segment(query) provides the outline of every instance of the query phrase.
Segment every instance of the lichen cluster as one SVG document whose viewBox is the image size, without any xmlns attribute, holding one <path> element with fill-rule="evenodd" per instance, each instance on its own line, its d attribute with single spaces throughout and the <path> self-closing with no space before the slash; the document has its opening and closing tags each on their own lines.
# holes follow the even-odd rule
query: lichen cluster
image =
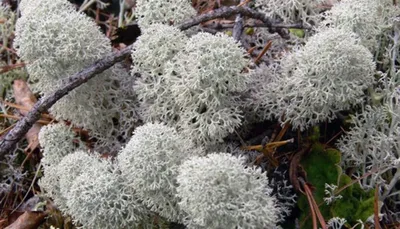
<svg viewBox="0 0 400 229">
<path fill-rule="evenodd" d="M 14 44 L 19 55 L 25 62 L 29 62 L 27 69 L 31 81 L 35 82 L 34 87 L 40 90 L 43 95 L 47 95 L 59 87 L 65 78 L 83 69 L 112 51 L 109 39 L 103 34 L 93 20 L 81 13 L 77 12 L 71 3 L 63 0 L 52 1 L 48 0 L 42 0 L 37 2 L 27 1 L 22 1 L 20 6 L 22 17 L 18 19 L 16 27 L 16 36 Z M 131 87 L 130 76 L 119 64 L 113 67 L 70 93 L 59 101 L 51 108 L 50 113 L 60 120 L 69 120 L 75 125 L 89 130 L 98 140 L 98 148 L 118 149 L 121 145 L 119 137 L 126 140 L 130 135 L 129 131 L 137 120 L 135 109 L 135 95 Z"/>
<path fill-rule="evenodd" d="M 56 133 L 60 136 L 70 136 L 66 139 L 71 139 L 72 133 L 64 126 L 57 124 L 41 131 L 41 136 L 48 136 L 43 145 L 46 152 L 43 159 L 48 162 L 53 160 L 55 162 L 45 166 L 45 176 L 41 179 L 40 184 L 63 212 L 72 216 L 76 222 L 81 224 L 86 228 L 118 228 L 146 226 L 152 226 L 150 217 L 156 213 L 170 221 L 184 223 L 190 228 L 217 228 L 227 223 L 232 226 L 240 225 L 246 228 L 258 228 L 262 226 L 273 227 L 278 221 L 278 216 L 281 210 L 276 204 L 276 199 L 271 193 L 266 175 L 258 169 L 251 166 L 245 166 L 243 159 L 226 153 L 212 154 L 205 156 L 203 150 L 198 148 L 187 138 L 177 132 L 172 128 L 160 123 L 148 123 L 136 129 L 132 138 L 126 146 L 119 154 L 115 163 L 96 154 L 89 154 L 81 150 L 69 152 L 57 164 L 53 154 L 60 155 L 59 149 L 69 149 L 74 145 L 69 141 L 60 141 L 56 138 L 52 138 Z M 232 210 L 220 212 L 228 206 L 232 206 Z M 199 204 L 203 204 L 205 208 L 198 208 Z M 204 187 L 208 187 L 208 191 L 204 192 Z"/>
<path fill-rule="evenodd" d="M 274 120 L 301 132 L 352 113 L 351 129 L 336 143 L 342 155 L 340 164 L 343 169 L 352 168 L 363 189 L 368 190 L 383 184 L 380 196 L 383 202 L 387 197 L 396 202 L 400 199 L 395 181 L 400 178 L 399 155 L 400 123 L 399 119 L 398 54 L 400 37 L 399 10 L 390 0 L 355 0 L 329 1 L 334 5 L 323 8 L 324 1 L 297 0 L 283 1 L 257 1 L 251 6 L 280 23 L 302 23 L 308 28 L 297 35 L 292 31 L 287 41 L 259 27 L 251 36 L 250 41 L 258 52 L 269 41 L 274 40 L 263 63 L 254 62 L 246 50 L 246 39 L 241 43 L 224 33 L 212 34 L 200 31 L 189 36 L 175 26 L 196 14 L 189 1 L 137 0 L 134 13 L 142 33 L 133 46 L 130 72 L 119 63 L 68 94 L 54 105 L 50 112 L 60 123 L 44 127 L 38 137 L 44 152 L 42 162 L 44 174 L 39 183 L 45 194 L 53 199 L 60 209 L 85 228 L 153 228 L 157 222 L 164 220 L 185 224 L 189 228 L 275 228 L 288 215 L 296 197 L 287 190 L 293 187 L 285 181 L 269 180 L 262 166 L 254 167 L 255 156 L 234 148 L 227 140 L 249 125 Z M 20 6 L 22 17 L 17 21 L 15 44 L 18 54 L 27 64 L 28 75 L 43 95 L 47 95 L 63 84 L 66 77 L 83 69 L 112 51 L 109 39 L 102 33 L 94 21 L 76 10 L 67 0 L 22 0 Z M 72 125 L 87 129 L 96 143 L 93 151 L 119 153 L 114 160 L 104 158 L 98 153 L 88 152 L 71 130 L 62 120 L 68 120 Z M 333 228 L 341 226 L 345 220 L 335 216 L 327 223 Z M 278 194 L 273 194 L 273 187 L 285 189 Z M 339 174 L 339 168 L 331 163 L 332 169 Z M 287 173 L 275 171 L 282 177 Z M 395 218 L 399 213 L 390 213 Z"/>
</svg>

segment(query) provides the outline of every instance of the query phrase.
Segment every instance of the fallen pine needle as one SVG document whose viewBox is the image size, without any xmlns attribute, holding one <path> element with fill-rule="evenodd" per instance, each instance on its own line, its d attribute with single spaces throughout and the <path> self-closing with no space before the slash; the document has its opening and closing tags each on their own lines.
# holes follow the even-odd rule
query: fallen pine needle
<svg viewBox="0 0 400 229">
<path fill-rule="evenodd" d="M 0 117 L 8 118 L 16 120 L 20 120 L 22 118 L 13 115 L 5 114 L 0 114 Z M 46 125 L 50 123 L 50 121 L 42 120 L 38 120 L 37 123 Z"/>
<path fill-rule="evenodd" d="M 11 125 L 5 129 L 1 131 L 0 132 L 0 136 L 12 129 L 16 124 L 17 123 L 15 123 Z"/>
<path fill-rule="evenodd" d="M 258 64 L 262 57 L 262 55 L 263 57 L 268 50 L 269 50 L 272 45 L 272 41 L 269 41 L 265 46 L 262 51 L 258 56 L 255 61 L 256 64 Z"/>
<path fill-rule="evenodd" d="M 29 108 L 16 104 L 5 101 L 0 101 L 1 102 L 10 107 L 15 108 L 20 110 L 29 111 L 30 111 L 30 108 Z M 47 114 L 41 114 L 41 115 L 43 118 L 54 119 L 51 115 Z"/>
<path fill-rule="evenodd" d="M 238 7 L 243 6 L 250 2 L 252 0 L 246 0 L 241 3 L 237 5 Z"/>
</svg>

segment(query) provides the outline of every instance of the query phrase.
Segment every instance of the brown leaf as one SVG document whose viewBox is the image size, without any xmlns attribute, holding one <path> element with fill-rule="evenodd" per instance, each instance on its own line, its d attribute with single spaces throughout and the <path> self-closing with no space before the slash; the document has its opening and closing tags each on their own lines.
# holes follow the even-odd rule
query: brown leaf
<svg viewBox="0 0 400 229">
<path fill-rule="evenodd" d="M 36 229 L 42 223 L 45 218 L 47 214 L 44 212 L 36 212 L 26 211 L 20 216 L 19 216 L 17 220 L 7 227 L 4 229 Z"/>
<path fill-rule="evenodd" d="M 7 224 L 8 220 L 6 219 L 0 219 L 0 228 L 5 228 L 5 227 Z"/>
<path fill-rule="evenodd" d="M 20 113 L 25 116 L 28 112 L 27 110 L 31 110 L 33 106 L 37 101 L 36 97 L 34 95 L 27 84 L 24 80 L 15 80 L 13 86 L 14 92 L 14 96 L 17 103 L 18 104 L 28 109 L 26 110 L 20 110 Z"/>
<path fill-rule="evenodd" d="M 23 80 L 15 80 L 13 86 L 14 92 L 14 96 L 17 104 L 25 108 L 23 109 L 19 109 L 19 113 L 24 116 L 32 109 L 37 100 L 36 98 L 30 89 L 27 83 Z M 35 123 L 30 130 L 26 133 L 25 137 L 27 138 L 28 142 L 28 146 L 25 150 L 26 154 L 32 152 L 39 146 L 38 135 L 42 126 L 41 124 Z"/>
</svg>

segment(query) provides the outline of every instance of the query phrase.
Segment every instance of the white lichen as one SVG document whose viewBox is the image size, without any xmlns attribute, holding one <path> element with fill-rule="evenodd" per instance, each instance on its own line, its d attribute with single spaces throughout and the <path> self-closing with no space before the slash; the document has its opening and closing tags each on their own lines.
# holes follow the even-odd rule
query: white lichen
<svg viewBox="0 0 400 229">
<path fill-rule="evenodd" d="M 397 15 L 399 11 L 396 6 L 393 5 L 393 1 L 389 0 L 382 0 L 378 1 L 374 0 L 342 0 L 334 5 L 326 14 L 326 19 L 324 22 L 326 25 L 340 29 L 345 29 L 354 32 L 360 37 L 362 44 L 369 48 L 369 50 L 374 51 L 378 45 L 379 35 L 386 29 L 390 28 L 390 24 L 389 19 Z"/>
<path fill-rule="evenodd" d="M 71 215 L 75 221 L 80 223 L 84 228 L 93 229 L 102 228 L 106 229 L 117 228 L 138 228 L 141 222 L 148 220 L 149 213 L 142 203 L 133 194 L 133 187 L 125 186 L 118 171 L 111 162 L 103 158 L 99 163 L 94 164 L 89 167 L 84 168 L 80 174 L 73 180 L 68 192 L 67 201 L 67 213 Z"/>
<path fill-rule="evenodd" d="M 40 131 L 38 136 L 40 145 L 43 149 L 43 157 L 41 161 L 44 166 L 54 166 L 58 165 L 65 156 L 75 151 L 79 147 L 80 141 L 75 137 L 75 133 L 66 124 L 62 123 L 56 123 L 58 124 L 53 124 L 42 127 Z"/>
<path fill-rule="evenodd" d="M 270 17 L 279 19 L 286 23 L 291 23 L 302 22 L 307 25 L 317 25 L 321 19 L 319 14 L 322 10 L 322 5 L 320 2 L 313 0 L 271 0 L 267 1 L 263 0 L 256 0 L 255 3 L 256 8 Z"/>
<path fill-rule="evenodd" d="M 190 1 L 186 0 L 167 0 L 169 1 L 161 0 L 137 0 L 136 3 L 135 13 L 137 16 L 139 25 L 142 29 L 146 28 L 155 23 L 159 23 L 169 25 L 177 25 L 184 20 L 196 15 L 196 11 L 191 5 Z"/>
<path fill-rule="evenodd" d="M 178 53 L 166 67 L 167 71 L 167 78 L 176 103 L 181 109 L 177 125 L 184 135 L 193 136 L 195 141 L 201 144 L 212 144 L 219 142 L 241 124 L 242 113 L 240 109 L 235 105 L 235 101 L 239 99 L 237 93 L 245 90 L 248 80 L 247 75 L 242 72 L 249 63 L 244 49 L 239 46 L 234 39 L 223 34 L 213 35 L 205 33 L 200 33 L 190 38 L 183 49 Z"/>
<path fill-rule="evenodd" d="M 185 222 L 189 228 L 274 228 L 278 220 L 278 215 L 280 210 L 276 205 L 276 199 L 270 195 L 272 190 L 268 186 L 268 181 L 266 174 L 257 169 L 250 167 L 243 167 L 244 159 L 223 153 L 212 153 L 204 157 L 194 157 L 186 161 L 179 167 L 178 184 L 178 195 L 180 199 L 179 205 L 188 215 Z"/>
<path fill-rule="evenodd" d="M 153 211 L 157 213 L 171 221 L 182 221 L 184 215 L 177 205 L 178 199 L 176 195 L 178 168 L 181 163 L 190 156 L 200 154 L 199 149 L 196 149 L 189 139 L 179 134 L 172 128 L 160 123 L 148 123 L 143 126 L 137 128 L 129 142 L 118 156 L 118 164 L 122 174 L 127 183 L 126 185 L 130 187 L 135 187 L 137 196 Z"/>
<path fill-rule="evenodd" d="M 27 68 L 31 81 L 35 82 L 34 87 L 39 88 L 43 95 L 47 95 L 62 85 L 65 78 L 83 69 L 112 51 L 109 39 L 101 32 L 95 22 L 84 14 L 76 12 L 72 4 L 65 0 L 44 0 L 36 1 L 22 0 L 21 5 L 22 17 L 18 19 L 16 27 L 16 36 L 14 44 L 20 57 L 28 64 Z M 132 125 L 138 118 L 135 110 L 135 95 L 132 89 L 131 77 L 125 70 L 121 71 L 121 65 L 117 65 L 95 77 L 71 92 L 56 103 L 49 111 L 59 120 L 69 120 L 76 126 L 91 130 L 90 134 L 98 139 L 97 144 L 97 149 L 106 148 L 110 150 L 120 149 L 121 145 L 120 139 L 127 140 Z"/>
<path fill-rule="evenodd" d="M 361 45 L 356 35 L 348 31 L 334 28 L 330 28 L 321 31 L 310 38 L 305 45 L 286 55 L 282 60 L 280 66 L 272 65 L 266 73 L 268 78 L 265 83 L 252 93 L 256 101 L 257 109 L 267 118 L 274 117 L 280 119 L 282 123 L 290 122 L 294 129 L 303 130 L 320 122 L 333 120 L 336 116 L 336 112 L 347 109 L 363 101 L 364 90 L 374 82 L 375 66 L 372 55 L 368 49 Z"/>
<path fill-rule="evenodd" d="M 186 35 L 174 27 L 161 24 L 154 24 L 145 29 L 133 46 L 132 53 L 132 57 L 133 61 L 132 70 L 133 75 L 137 74 L 141 75 L 136 79 L 134 89 L 138 95 L 138 99 L 140 103 L 140 107 L 139 111 L 142 119 L 147 122 L 160 121 L 170 124 L 174 124 L 179 109 L 175 103 L 171 88 L 166 79 L 165 70 L 166 63 L 170 60 L 182 49 L 188 41 Z"/>
</svg>

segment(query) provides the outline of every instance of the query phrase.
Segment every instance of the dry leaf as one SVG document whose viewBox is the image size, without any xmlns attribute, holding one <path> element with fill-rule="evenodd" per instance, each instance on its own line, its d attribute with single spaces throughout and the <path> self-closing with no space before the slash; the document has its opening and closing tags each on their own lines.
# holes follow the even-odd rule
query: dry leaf
<svg viewBox="0 0 400 229">
<path fill-rule="evenodd" d="M 24 116 L 28 114 L 29 110 L 31 110 L 37 101 L 36 97 L 34 95 L 27 84 L 24 80 L 15 80 L 13 86 L 14 92 L 14 96 L 17 104 L 27 109 L 19 109 L 19 113 Z M 26 153 L 33 152 L 33 150 L 37 148 L 39 146 L 38 135 L 40 130 L 42 126 L 41 124 L 35 123 L 30 130 L 26 133 L 25 137 L 27 138 L 28 142 L 28 146 L 25 150 Z"/>
<path fill-rule="evenodd" d="M 4 229 L 36 229 L 42 223 L 45 218 L 47 214 L 44 212 L 36 212 L 26 211 L 20 216 L 19 216 L 17 220 L 7 227 Z"/>
</svg>

